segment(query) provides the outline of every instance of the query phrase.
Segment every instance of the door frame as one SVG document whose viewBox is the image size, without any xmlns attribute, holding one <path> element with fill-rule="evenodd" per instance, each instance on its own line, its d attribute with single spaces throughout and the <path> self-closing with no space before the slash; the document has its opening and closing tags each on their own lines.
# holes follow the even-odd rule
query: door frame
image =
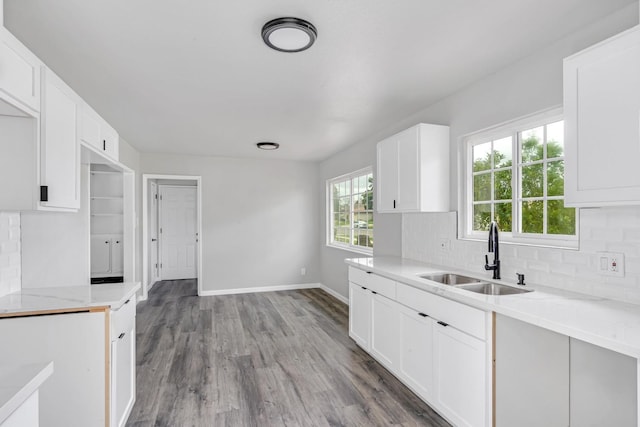
<svg viewBox="0 0 640 427">
<path fill-rule="evenodd" d="M 202 176 L 182 175 L 152 174 L 143 174 L 142 177 L 142 272 L 142 295 L 141 300 L 146 300 L 148 297 L 148 293 L 153 283 L 150 283 L 148 259 L 149 253 L 149 246 L 148 242 L 149 236 L 149 231 L 148 210 L 150 193 L 148 190 L 150 180 L 181 180 L 196 181 L 197 197 L 197 215 L 196 224 L 198 236 L 198 246 L 196 251 L 197 263 L 197 290 L 199 297 L 202 293 L 203 274 L 202 271 L 202 245 L 203 241 L 202 226 Z"/>
</svg>

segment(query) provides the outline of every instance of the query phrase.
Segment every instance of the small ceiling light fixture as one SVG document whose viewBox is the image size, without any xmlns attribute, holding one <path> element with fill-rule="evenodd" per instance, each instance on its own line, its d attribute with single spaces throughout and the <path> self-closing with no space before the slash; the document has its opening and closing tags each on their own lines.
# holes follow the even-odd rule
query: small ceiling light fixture
<svg viewBox="0 0 640 427">
<path fill-rule="evenodd" d="M 280 145 L 278 143 L 272 142 L 260 142 L 256 144 L 259 149 L 266 150 L 274 150 L 278 149 Z"/>
<path fill-rule="evenodd" d="M 262 38 L 267 45 L 273 49 L 284 52 L 298 52 L 303 51 L 312 46 L 317 37 L 317 31 L 315 27 L 307 21 L 298 18 L 290 17 L 285 17 L 272 20 L 266 23 L 262 29 Z"/>
</svg>

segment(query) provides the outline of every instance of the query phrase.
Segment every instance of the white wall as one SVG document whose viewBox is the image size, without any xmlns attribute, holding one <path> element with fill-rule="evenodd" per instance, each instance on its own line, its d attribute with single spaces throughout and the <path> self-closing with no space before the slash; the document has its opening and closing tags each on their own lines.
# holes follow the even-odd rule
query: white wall
<svg viewBox="0 0 640 427">
<path fill-rule="evenodd" d="M 142 191 L 142 180 L 140 170 L 140 153 L 121 137 L 119 143 L 119 162 L 131 169 L 135 175 L 135 187 L 134 191 L 135 203 L 134 207 L 136 216 L 135 245 L 134 244 L 135 259 L 134 266 L 135 274 L 134 279 L 139 283 L 142 279 Z"/>
<path fill-rule="evenodd" d="M 465 135 L 526 115 L 562 104 L 562 59 L 567 56 L 633 26 L 638 23 L 638 5 L 634 4 L 565 38 L 535 54 L 473 84 L 410 117 L 384 132 L 373 135 L 370 141 L 362 142 L 322 162 L 320 167 L 322 180 L 375 163 L 375 142 L 420 122 L 450 125 L 451 135 L 451 210 L 458 209 L 458 154 L 461 138 Z M 640 271 L 640 262 L 636 267 L 634 259 L 637 255 L 633 233 L 636 208 L 629 208 L 624 215 L 612 210 L 604 210 L 600 213 L 584 212 L 581 226 L 582 252 L 563 251 L 561 256 L 556 250 L 518 246 L 502 250 L 504 277 L 515 274 L 515 270 L 526 273 L 529 280 L 622 299 L 629 295 L 635 295 L 639 278 L 635 278 L 635 270 Z M 457 241 L 455 214 L 412 214 L 403 216 L 391 214 L 393 218 L 381 220 L 376 215 L 375 230 L 375 254 L 397 254 L 397 241 L 401 242 L 401 253 L 404 257 L 474 270 L 484 265 L 485 243 Z M 585 277 L 592 277 L 590 252 L 605 249 L 613 251 L 617 247 L 630 258 L 628 277 L 623 282 L 612 280 L 595 280 L 580 287 Z M 347 296 L 346 268 L 341 260 L 358 255 L 323 247 L 322 254 L 322 283 Z M 452 239 L 452 251 L 442 254 L 437 245 L 438 236 Z M 608 234 L 607 229 L 611 226 L 609 216 L 627 218 L 614 233 Z M 595 222 L 588 231 L 585 227 L 590 221 Z"/>
<path fill-rule="evenodd" d="M 317 163 L 214 157 L 150 154 L 143 153 L 141 157 L 141 173 L 148 174 L 198 175 L 202 177 L 202 234 L 203 278 L 202 287 L 204 292 L 257 287 L 319 282 L 318 230 L 320 223 L 319 207 L 317 195 L 318 167 Z M 306 275 L 302 276 L 300 271 L 302 267 L 306 267 Z"/>
<path fill-rule="evenodd" d="M 21 213 L 22 261 L 22 289 L 29 288 L 90 285 L 89 245 L 89 200 L 88 193 L 89 171 L 88 165 L 82 165 L 81 174 L 81 206 L 79 211 L 74 213 L 60 212 L 26 211 Z"/>
<path fill-rule="evenodd" d="M 21 261 L 20 214 L 16 212 L 0 212 L 0 297 L 13 292 L 19 291 L 21 283 Z"/>
</svg>

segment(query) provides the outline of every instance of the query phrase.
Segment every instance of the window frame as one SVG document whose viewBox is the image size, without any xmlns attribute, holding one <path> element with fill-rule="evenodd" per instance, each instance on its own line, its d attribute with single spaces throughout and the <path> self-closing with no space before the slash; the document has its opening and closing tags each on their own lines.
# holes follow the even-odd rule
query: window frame
<svg viewBox="0 0 640 427">
<path fill-rule="evenodd" d="M 338 182 L 349 181 L 351 188 L 350 195 L 351 201 L 350 205 L 352 210 L 353 204 L 353 178 L 371 174 L 374 181 L 372 188 L 372 197 L 375 199 L 375 178 L 373 174 L 373 166 L 367 166 L 367 167 L 345 174 L 333 178 L 327 179 L 325 184 L 327 205 L 326 214 L 326 246 L 363 254 L 371 256 L 374 249 L 349 243 L 348 244 L 339 242 L 333 240 L 334 231 L 333 214 L 334 213 L 332 188 L 333 184 Z M 353 234 L 354 226 L 350 227 L 350 242 L 353 242 Z M 375 200 L 372 201 L 374 207 L 371 211 L 372 216 L 375 212 Z M 375 229 L 375 225 L 371 230 L 373 235 Z M 354 211 L 350 210 L 350 216 Z"/>
<path fill-rule="evenodd" d="M 472 148 L 476 145 L 508 137 L 512 137 L 512 195 L 511 199 L 512 207 L 512 232 L 500 232 L 501 241 L 512 244 L 570 249 L 579 249 L 579 208 L 576 208 L 576 216 L 575 220 L 576 232 L 575 236 L 528 233 L 520 232 L 522 217 L 520 210 L 520 201 L 530 198 L 522 197 L 521 178 L 522 164 L 526 165 L 533 162 L 523 163 L 521 157 L 521 141 L 517 134 L 527 130 L 565 120 L 561 106 L 529 115 L 461 137 L 461 181 L 463 185 L 459 201 L 461 207 L 460 211 L 462 219 L 459 234 L 459 238 L 463 240 L 486 240 L 488 233 L 473 231 L 473 182 L 474 174 L 471 163 L 473 158 Z M 546 164 L 560 158 L 546 159 L 546 143 L 545 146 L 545 157 L 532 163 Z M 554 200 L 559 197 L 545 195 L 535 199 Z M 546 168 L 543 182 L 547 182 Z M 562 159 L 566 159 L 566 148 Z M 495 200 L 491 199 L 490 203 L 495 205 Z M 491 171 L 493 175 L 494 164 Z"/>
</svg>

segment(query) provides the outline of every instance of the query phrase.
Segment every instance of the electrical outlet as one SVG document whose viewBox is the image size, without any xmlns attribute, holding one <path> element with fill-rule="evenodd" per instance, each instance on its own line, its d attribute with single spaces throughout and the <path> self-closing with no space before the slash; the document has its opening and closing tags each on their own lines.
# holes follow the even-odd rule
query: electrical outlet
<svg viewBox="0 0 640 427">
<path fill-rule="evenodd" d="M 624 253 L 604 252 L 598 252 L 597 255 L 598 258 L 597 263 L 598 274 L 606 276 L 624 277 L 625 272 L 624 263 Z"/>
<path fill-rule="evenodd" d="M 306 274 L 306 268 L 304 267 L 302 267 L 300 271 L 301 276 L 305 276 Z"/>
<path fill-rule="evenodd" d="M 446 238 L 440 238 L 439 240 L 439 244 L 440 250 L 444 252 L 448 252 L 450 249 L 450 243 L 451 245 L 450 239 Z"/>
</svg>

